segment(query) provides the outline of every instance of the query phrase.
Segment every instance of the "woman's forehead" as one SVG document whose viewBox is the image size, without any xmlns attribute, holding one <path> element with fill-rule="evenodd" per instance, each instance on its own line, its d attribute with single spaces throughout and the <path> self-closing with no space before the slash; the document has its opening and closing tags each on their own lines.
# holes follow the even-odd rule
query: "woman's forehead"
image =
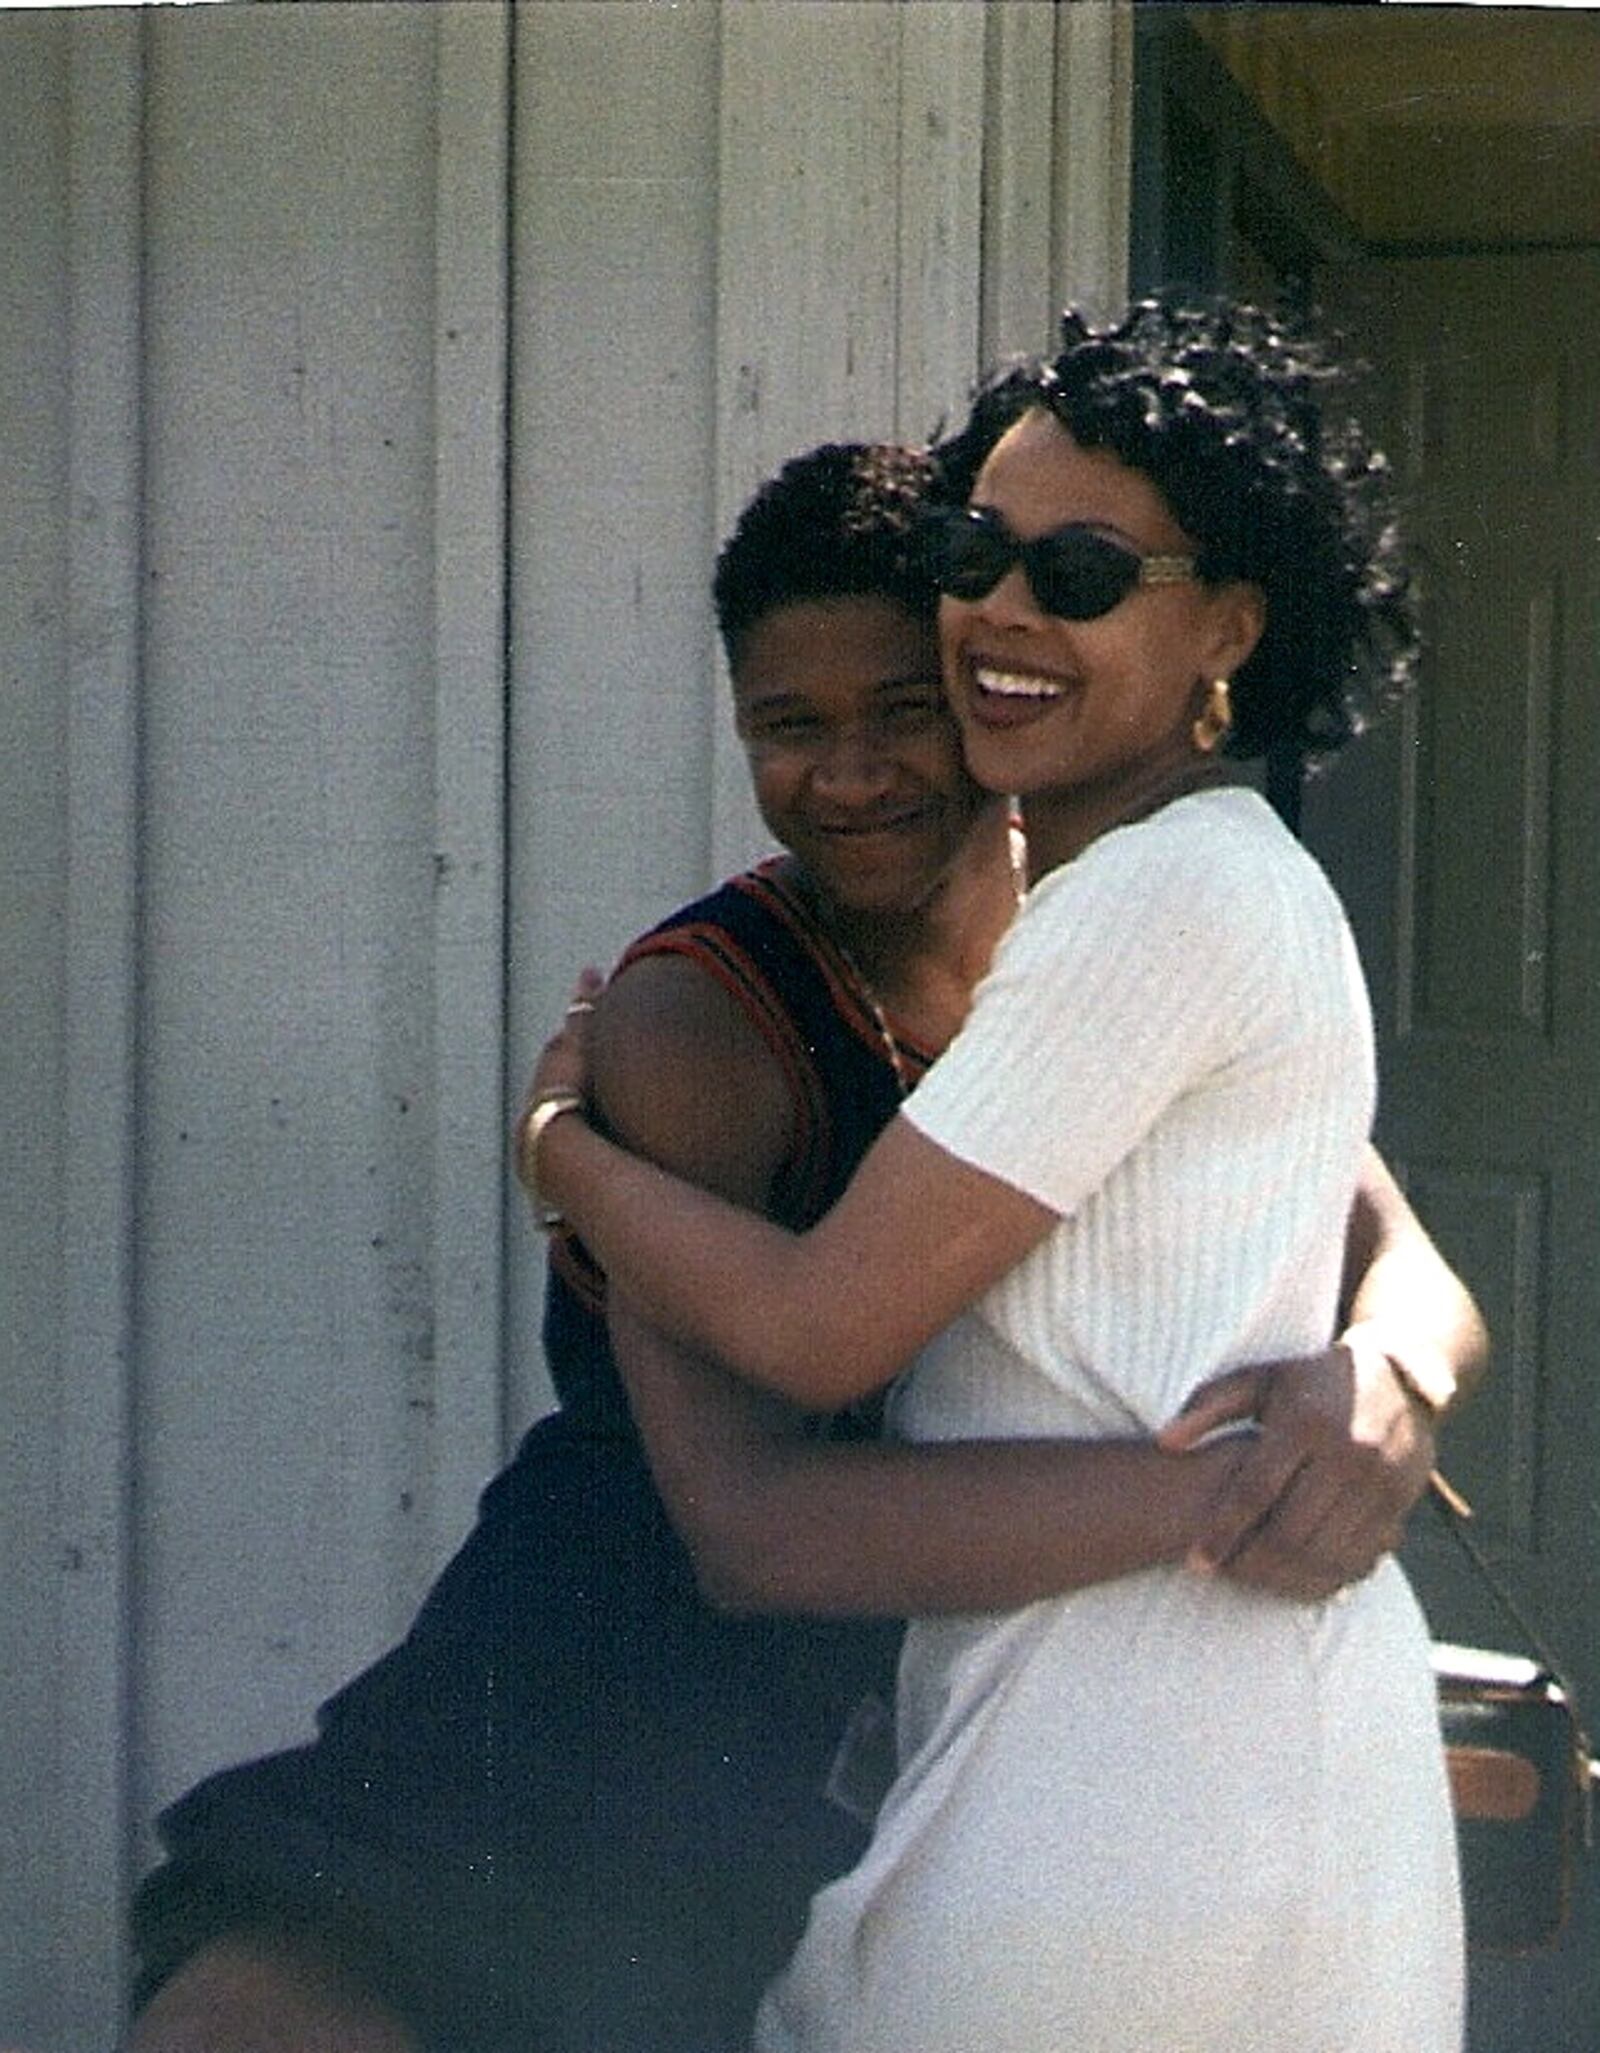
<svg viewBox="0 0 1600 2053">
<path fill-rule="evenodd" d="M 971 495 L 972 504 L 993 507 L 1018 534 L 1028 536 L 1075 522 L 1106 530 L 1149 547 L 1183 548 L 1188 540 L 1156 482 L 1107 448 L 1081 446 L 1063 423 L 1046 409 L 1032 408 L 998 440 L 978 474 Z"/>
</svg>

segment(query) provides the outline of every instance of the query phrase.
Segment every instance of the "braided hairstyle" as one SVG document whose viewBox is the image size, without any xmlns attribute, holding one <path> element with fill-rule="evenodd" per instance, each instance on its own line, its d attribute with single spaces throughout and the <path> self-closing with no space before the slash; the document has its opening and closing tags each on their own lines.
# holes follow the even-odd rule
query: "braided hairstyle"
<svg viewBox="0 0 1600 2053">
<path fill-rule="evenodd" d="M 1250 581 L 1266 596 L 1266 625 L 1258 645 L 1232 681 L 1231 754 L 1310 761 L 1340 748 L 1413 681 L 1418 643 L 1413 594 L 1399 546 L 1386 460 L 1339 404 L 1344 376 L 1315 342 L 1257 307 L 1221 301 L 1198 307 L 1153 298 L 1137 303 L 1115 327 L 1096 330 L 1075 310 L 1063 315 L 1061 352 L 1052 360 L 1028 359 L 999 371 L 979 389 L 967 424 L 935 450 L 941 492 L 964 502 L 989 451 L 1009 426 L 1034 407 L 1050 411 L 1083 448 L 1103 448 L 1151 480 L 1197 548 L 1197 571 L 1206 582 Z"/>
<path fill-rule="evenodd" d="M 901 605 L 918 620 L 933 620 L 938 596 L 922 565 L 917 540 L 918 519 L 933 493 L 934 471 L 928 452 L 885 444 L 829 443 L 790 460 L 754 494 L 719 554 L 712 588 L 717 622 L 730 665 L 735 668 L 745 636 L 771 611 L 786 604 L 845 596 L 883 597 Z"/>
</svg>

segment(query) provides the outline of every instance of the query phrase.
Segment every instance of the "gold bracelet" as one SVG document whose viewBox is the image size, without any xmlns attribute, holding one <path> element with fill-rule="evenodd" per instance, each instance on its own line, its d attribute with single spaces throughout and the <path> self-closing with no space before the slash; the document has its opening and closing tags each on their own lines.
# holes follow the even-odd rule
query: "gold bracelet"
<svg viewBox="0 0 1600 2053">
<path fill-rule="evenodd" d="M 563 1113 L 583 1111 L 585 1102 L 582 1094 L 572 1090 L 559 1090 L 545 1094 L 527 1106 L 519 1119 L 515 1137 L 515 1157 L 518 1176 L 536 1206 L 536 1222 L 543 1231 L 554 1231 L 564 1224 L 561 1213 L 544 1202 L 538 1186 L 536 1168 L 538 1144 L 548 1126 Z"/>
</svg>

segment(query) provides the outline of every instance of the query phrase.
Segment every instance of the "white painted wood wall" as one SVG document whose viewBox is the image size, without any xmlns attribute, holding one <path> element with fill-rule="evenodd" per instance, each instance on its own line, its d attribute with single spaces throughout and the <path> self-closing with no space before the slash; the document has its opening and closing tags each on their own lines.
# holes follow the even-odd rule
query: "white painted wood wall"
<svg viewBox="0 0 1600 2053">
<path fill-rule="evenodd" d="M 502 1172 L 508 1107 L 569 975 L 760 845 L 722 712 L 706 584 L 714 545 L 756 479 L 785 454 L 829 434 L 919 434 L 956 408 L 980 360 L 1042 343 L 1063 296 L 1117 297 L 1126 217 L 1129 24 L 1120 5 L 1009 0 L 685 0 L 679 4 L 397 4 L 0 14 L 0 179 L 8 232 L 0 308 L 0 1073 L 9 1166 L 0 1188 L 0 2044 L 103 2053 L 119 2010 L 121 1917 L 154 1809 L 212 1766 L 305 1734 L 316 1700 L 397 1635 L 515 1433 L 547 1400 L 537 1349 L 538 1253 Z"/>
</svg>

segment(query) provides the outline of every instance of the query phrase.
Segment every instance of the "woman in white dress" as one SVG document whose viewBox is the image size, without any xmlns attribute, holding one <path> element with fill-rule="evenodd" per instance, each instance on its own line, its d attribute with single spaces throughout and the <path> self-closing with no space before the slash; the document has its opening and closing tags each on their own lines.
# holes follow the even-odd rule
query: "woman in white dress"
<svg viewBox="0 0 1600 2053">
<path fill-rule="evenodd" d="M 1022 803 L 1032 888 L 961 1030 L 819 1226 L 797 1237 L 723 1206 L 612 1147 L 581 1118 L 582 1010 L 545 1051 L 521 1134 L 520 1164 L 654 1320 L 762 1385 L 832 1408 L 901 1375 L 891 1421 L 913 1439 L 1058 1435 L 1147 1444 L 1202 1380 L 1236 1362 L 1325 1346 L 1336 1315 L 1344 1221 L 1374 1105 L 1371 1027 L 1355 951 L 1333 890 L 1261 798 L 1220 775 L 1220 756 L 1314 754 L 1357 731 L 1361 673 L 1380 697 L 1407 677 L 1415 636 L 1383 498 L 1383 462 L 1325 402 L 1330 373 L 1309 347 L 1248 308 L 1187 313 L 1149 303 L 1103 334 L 1068 316 L 1061 355 L 998 380 L 945 458 L 970 500 L 930 532 L 946 682 L 976 778 Z M 1190 1558 L 1192 1497 L 1139 1481 L 1084 1492 L 1081 1589 L 1018 1612 L 915 1622 L 901 1668 L 899 1774 L 862 1863 L 819 1896 L 797 1955 L 764 2004 L 757 2045 L 774 2053 L 1456 2053 L 1462 1967 L 1453 1834 L 1423 1619 L 1392 1558 L 1341 1600 L 1307 1606 L 1228 1586 Z"/>
</svg>

